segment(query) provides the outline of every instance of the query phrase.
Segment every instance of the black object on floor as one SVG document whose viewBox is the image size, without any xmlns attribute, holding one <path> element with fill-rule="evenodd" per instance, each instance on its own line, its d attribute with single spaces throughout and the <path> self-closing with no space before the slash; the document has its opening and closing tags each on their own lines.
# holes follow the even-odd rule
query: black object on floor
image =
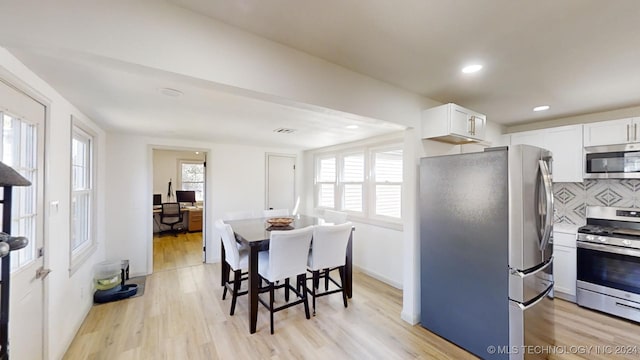
<svg viewBox="0 0 640 360">
<path fill-rule="evenodd" d="M 136 294 L 138 289 L 138 285 L 134 284 L 127 284 L 125 285 L 118 285 L 111 289 L 105 290 L 96 290 L 94 294 L 94 303 L 105 303 L 120 300 L 131 297 Z"/>
</svg>

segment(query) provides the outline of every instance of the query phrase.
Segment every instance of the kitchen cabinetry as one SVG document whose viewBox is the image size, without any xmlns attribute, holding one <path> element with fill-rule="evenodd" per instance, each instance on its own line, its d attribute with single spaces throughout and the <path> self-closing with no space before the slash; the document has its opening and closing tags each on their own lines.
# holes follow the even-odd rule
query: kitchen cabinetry
<svg viewBox="0 0 640 360">
<path fill-rule="evenodd" d="M 486 129 L 486 116 L 452 103 L 447 104 L 424 110 L 422 116 L 422 138 L 457 144 L 461 144 L 484 140 Z"/>
<path fill-rule="evenodd" d="M 627 118 L 625 119 L 599 122 L 587 124 L 584 125 L 584 146 L 593 146 L 610 145 L 631 143 L 636 142 L 640 142 L 640 118 Z"/>
<path fill-rule="evenodd" d="M 565 126 L 538 130 L 515 133 L 511 134 L 511 145 L 524 144 L 536 146 L 548 149 L 553 153 L 553 158 L 552 169 L 554 182 L 583 182 L 583 132 L 582 125 Z"/>
<path fill-rule="evenodd" d="M 569 232 L 554 231 L 554 245 L 553 243 L 554 259 L 553 271 L 554 273 L 554 296 L 575 302 L 576 288 L 576 232 L 569 233 Z"/>
<path fill-rule="evenodd" d="M 198 231 L 202 231 L 202 213 L 203 215 L 202 209 L 195 208 L 197 209 L 190 209 L 188 215 L 188 231 L 191 232 Z"/>
</svg>

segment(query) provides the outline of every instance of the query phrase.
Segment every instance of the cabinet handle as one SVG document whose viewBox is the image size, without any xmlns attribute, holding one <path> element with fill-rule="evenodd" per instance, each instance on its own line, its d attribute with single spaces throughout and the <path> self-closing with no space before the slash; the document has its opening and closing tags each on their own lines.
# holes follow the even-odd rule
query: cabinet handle
<svg viewBox="0 0 640 360">
<path fill-rule="evenodd" d="M 471 132 L 470 130 L 471 135 L 475 135 L 475 116 L 471 116 L 469 120 L 470 120 L 471 124 Z"/>
<path fill-rule="evenodd" d="M 630 133 L 629 135 L 630 130 L 630 126 L 631 125 L 627 124 L 627 141 L 631 140 L 630 139 Z"/>
<path fill-rule="evenodd" d="M 637 124 L 634 124 L 634 141 L 637 141 Z"/>
</svg>

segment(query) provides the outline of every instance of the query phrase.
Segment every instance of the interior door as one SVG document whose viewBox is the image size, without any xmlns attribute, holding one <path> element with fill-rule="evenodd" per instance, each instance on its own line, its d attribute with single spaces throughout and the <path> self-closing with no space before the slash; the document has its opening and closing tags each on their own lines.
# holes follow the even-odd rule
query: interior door
<svg viewBox="0 0 640 360">
<path fill-rule="evenodd" d="M 11 252 L 11 276 L 9 326 L 9 356 L 14 359 L 42 359 L 44 354 L 44 298 L 43 277 L 36 276 L 37 270 L 43 267 L 44 257 L 40 250 L 44 244 L 43 230 L 44 178 L 44 140 L 45 106 L 19 91 L 0 81 L 0 119 L 2 123 L 2 135 L 0 142 L 1 161 L 15 169 L 33 184 L 28 187 L 14 187 L 12 193 L 11 234 L 15 236 L 26 236 L 29 240 L 29 245 L 21 250 Z"/>
<path fill-rule="evenodd" d="M 295 201 L 295 163 L 296 159 L 295 155 L 267 154 L 266 164 L 267 162 L 266 209 L 288 209 L 292 211 Z"/>
</svg>

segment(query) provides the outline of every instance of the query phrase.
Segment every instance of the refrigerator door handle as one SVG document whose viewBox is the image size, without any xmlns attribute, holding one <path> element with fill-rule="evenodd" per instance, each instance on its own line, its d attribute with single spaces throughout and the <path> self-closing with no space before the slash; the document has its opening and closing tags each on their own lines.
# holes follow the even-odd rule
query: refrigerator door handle
<svg viewBox="0 0 640 360">
<path fill-rule="evenodd" d="M 546 160 L 539 160 L 539 164 L 541 177 L 544 188 L 545 206 L 546 204 L 544 227 L 541 236 L 540 246 L 540 250 L 544 250 L 544 249 L 549 243 L 553 226 L 553 187 L 551 179 L 551 175 Z"/>
<path fill-rule="evenodd" d="M 554 257 L 552 255 L 549 260 L 544 263 L 543 264 L 536 267 L 534 271 L 526 272 L 520 271 L 522 270 L 514 269 L 510 268 L 510 274 L 518 277 L 523 279 L 527 277 L 534 276 L 539 273 L 545 271 L 553 262 Z"/>
<path fill-rule="evenodd" d="M 535 306 L 546 297 L 550 295 L 549 294 L 553 289 L 554 284 L 552 281 L 551 283 L 547 289 L 535 299 L 531 302 L 526 305 L 518 302 L 517 305 L 522 311 L 525 311 Z"/>
</svg>

